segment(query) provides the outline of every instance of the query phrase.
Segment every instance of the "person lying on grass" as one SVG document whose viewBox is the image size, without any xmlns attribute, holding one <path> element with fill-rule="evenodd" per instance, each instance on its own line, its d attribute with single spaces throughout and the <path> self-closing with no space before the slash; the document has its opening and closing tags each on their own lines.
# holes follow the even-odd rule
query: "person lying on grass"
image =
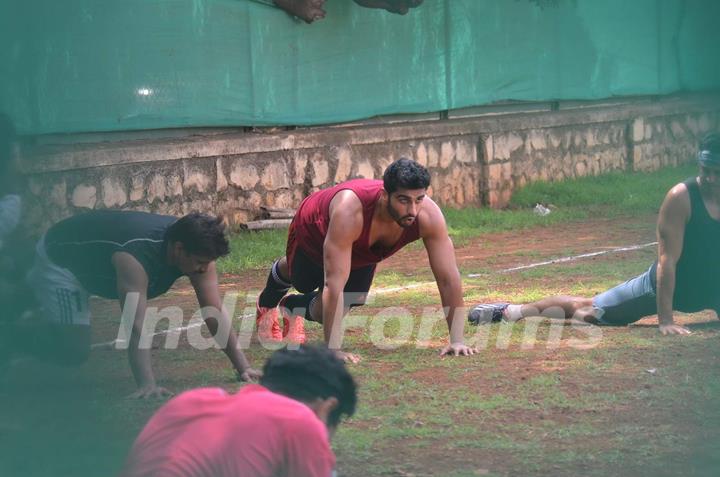
<svg viewBox="0 0 720 477">
<path fill-rule="evenodd" d="M 465 313 L 461 280 L 457 266 L 453 244 L 449 236 L 443 213 L 435 202 L 426 195 L 431 176 L 424 167 L 410 159 L 402 158 L 387 166 L 382 180 L 356 179 L 313 193 L 302 202 L 289 228 L 286 255 L 273 263 L 264 289 L 258 297 L 257 314 L 258 335 L 261 339 L 279 341 L 285 335 L 290 342 L 304 342 L 304 320 L 320 322 L 323 326 L 325 342 L 347 360 L 357 362 L 359 358 L 355 355 L 341 352 L 342 320 L 351 308 L 364 305 L 373 280 L 377 263 L 389 257 L 411 242 L 422 238 L 440 295 L 450 335 L 449 344 L 441 351 L 441 355 L 473 355 L 477 350 L 464 344 L 463 330 Z M 301 293 L 285 296 L 292 286 Z M 284 330 L 279 327 L 279 312 L 284 320 Z"/>
<path fill-rule="evenodd" d="M 75 215 L 52 226 L 37 244 L 34 264 L 27 278 L 38 306 L 32 313 L 15 323 L 13 350 L 15 354 L 27 354 L 59 364 L 74 365 L 82 363 L 89 357 L 91 336 L 89 302 L 90 295 L 119 300 L 124 313 L 130 313 L 129 324 L 128 360 L 138 388 L 131 398 L 164 397 L 172 393 L 157 385 L 151 365 L 151 348 L 141 345 L 148 299 L 163 295 L 181 275 L 189 277 L 201 308 L 203 320 L 214 337 L 225 336 L 217 330 L 231 330 L 230 317 L 223 311 L 215 262 L 220 257 L 228 254 L 229 246 L 221 218 L 193 212 L 181 218 L 140 212 L 104 210 Z M 236 334 L 230 332 L 221 346 L 241 380 L 249 380 L 259 377 L 259 372 L 251 368 L 245 356 L 238 346 Z"/>
<path fill-rule="evenodd" d="M 593 324 L 623 326 L 639 320 L 644 317 L 657 314 L 660 332 L 664 335 L 690 335 L 689 329 L 674 322 L 673 310 L 690 313 L 710 309 L 718 313 L 720 304 L 720 134 L 710 132 L 700 141 L 698 155 L 699 174 L 676 185 L 669 190 L 661 206 L 657 223 L 658 259 L 642 274 L 594 297 L 553 296 L 528 304 L 493 303 L 475 305 L 468 314 L 469 321 L 474 324 L 504 320 L 513 321 L 532 316 L 540 316 L 582 320 Z"/>
<path fill-rule="evenodd" d="M 335 456 L 330 447 L 330 441 L 342 418 L 352 416 L 357 404 L 356 384 L 342 361 L 327 348 L 302 346 L 295 350 L 283 349 L 275 352 L 265 364 L 260 384 L 248 384 L 233 396 L 218 388 L 207 388 L 188 391 L 171 400 L 156 412 L 144 428 L 132 447 L 121 477 L 146 477 L 164 475 L 181 475 L 187 477 L 231 477 L 242 476 L 265 477 L 330 477 L 335 467 Z"/>
</svg>

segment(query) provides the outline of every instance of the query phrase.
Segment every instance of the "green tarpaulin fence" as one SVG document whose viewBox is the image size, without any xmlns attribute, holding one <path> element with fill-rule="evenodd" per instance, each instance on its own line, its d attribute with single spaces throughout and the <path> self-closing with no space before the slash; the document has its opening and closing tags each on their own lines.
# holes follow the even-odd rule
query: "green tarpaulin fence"
<svg viewBox="0 0 720 477">
<path fill-rule="evenodd" d="M 430 0 L 404 17 L 358 6 L 350 0 L 326 0 L 327 18 L 307 26 L 274 7 L 250 0 L 3 0 L 0 4 L 0 108 L 13 118 L 22 134 L 128 130 L 180 127 L 334 123 L 385 114 L 436 111 L 491 103 L 500 100 L 596 99 L 622 95 L 664 94 L 680 90 L 698 91 L 720 87 L 720 58 L 715 49 L 720 39 L 720 3 L 713 0 L 560 0 L 542 9 L 528 0 Z"/>
</svg>

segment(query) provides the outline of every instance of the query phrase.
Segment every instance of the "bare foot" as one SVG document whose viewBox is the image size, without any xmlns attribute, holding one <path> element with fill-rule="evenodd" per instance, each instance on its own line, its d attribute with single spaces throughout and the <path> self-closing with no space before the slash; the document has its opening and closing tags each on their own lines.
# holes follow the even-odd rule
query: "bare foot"
<svg viewBox="0 0 720 477">
<path fill-rule="evenodd" d="M 308 23 L 325 18 L 326 13 L 323 8 L 325 0 L 273 0 L 276 5 L 291 15 L 299 18 Z"/>
<path fill-rule="evenodd" d="M 424 0 L 353 0 L 359 5 L 368 8 L 375 8 L 384 9 L 392 13 L 403 15 L 408 13 L 409 9 L 418 7 Z"/>
</svg>

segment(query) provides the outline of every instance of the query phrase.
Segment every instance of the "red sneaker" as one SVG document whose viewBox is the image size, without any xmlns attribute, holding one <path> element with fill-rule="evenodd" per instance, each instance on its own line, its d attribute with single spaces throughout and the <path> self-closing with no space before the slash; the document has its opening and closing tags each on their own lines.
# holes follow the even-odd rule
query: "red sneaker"
<svg viewBox="0 0 720 477">
<path fill-rule="evenodd" d="M 259 339 L 266 342 L 273 341 L 282 341 L 283 337 L 283 334 L 279 324 L 278 313 L 277 307 L 271 308 L 261 307 L 258 302 L 256 305 L 256 319 L 257 331 Z"/>
<path fill-rule="evenodd" d="M 306 342 L 306 339 L 304 327 L 304 317 L 297 315 L 291 315 L 291 311 L 285 306 L 287 296 L 280 301 L 278 306 L 280 310 L 283 320 L 282 336 L 287 338 L 288 342 L 298 344 L 302 344 Z"/>
</svg>

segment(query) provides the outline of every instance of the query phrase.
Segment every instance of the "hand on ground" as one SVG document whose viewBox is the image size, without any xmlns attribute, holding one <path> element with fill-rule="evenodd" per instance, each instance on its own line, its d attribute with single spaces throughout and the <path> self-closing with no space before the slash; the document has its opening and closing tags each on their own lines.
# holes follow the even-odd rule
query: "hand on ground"
<svg viewBox="0 0 720 477">
<path fill-rule="evenodd" d="M 664 335 L 688 335 L 693 333 L 690 330 L 682 326 L 674 324 L 663 324 L 659 325 L 660 332 Z"/>
<path fill-rule="evenodd" d="M 469 356 L 478 353 L 478 351 L 476 348 L 470 347 L 460 343 L 450 344 L 443 348 L 440 353 L 440 357 L 449 356 Z"/>
<path fill-rule="evenodd" d="M 146 386 L 142 387 L 135 392 L 128 396 L 128 399 L 164 399 L 173 396 L 172 392 L 165 388 L 153 385 L 151 386 Z"/>
<path fill-rule="evenodd" d="M 354 354 L 345 352 L 338 350 L 337 352 L 336 350 L 336 355 L 345 362 L 355 364 L 361 361 L 361 359 L 359 355 Z"/>
<path fill-rule="evenodd" d="M 241 372 L 236 372 L 237 378 L 239 381 L 246 382 L 254 382 L 258 380 L 262 376 L 262 372 L 258 370 L 251 368 L 247 368 L 244 372 L 240 373 Z"/>
</svg>

